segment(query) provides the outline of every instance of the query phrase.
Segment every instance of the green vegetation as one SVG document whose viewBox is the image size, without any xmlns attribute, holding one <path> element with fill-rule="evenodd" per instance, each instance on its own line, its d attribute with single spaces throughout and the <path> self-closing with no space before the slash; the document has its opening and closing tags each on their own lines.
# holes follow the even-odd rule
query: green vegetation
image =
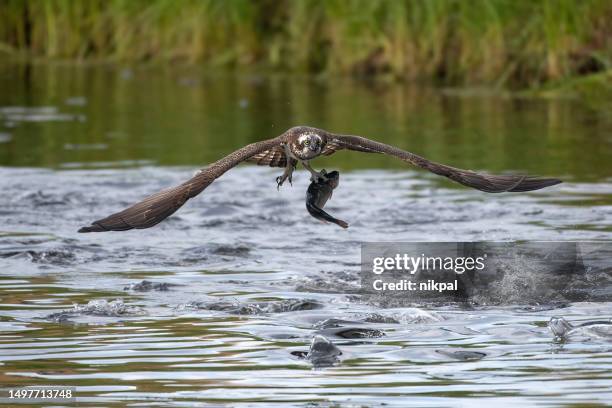
<svg viewBox="0 0 612 408">
<path fill-rule="evenodd" d="M 199 63 L 209 67 L 260 67 L 305 72 L 362 75 L 376 74 L 405 79 L 428 79 L 450 84 L 472 84 L 527 86 L 603 72 L 612 67 L 612 0 L 341 0 L 150 0 L 48 0 L 42 1 L 0 0 L 0 52 L 55 59 L 169 62 Z"/>
</svg>

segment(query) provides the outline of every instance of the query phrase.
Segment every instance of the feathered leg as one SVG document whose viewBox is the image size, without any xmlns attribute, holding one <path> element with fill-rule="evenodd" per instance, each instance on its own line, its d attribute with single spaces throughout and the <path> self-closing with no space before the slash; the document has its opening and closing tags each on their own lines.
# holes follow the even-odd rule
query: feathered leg
<svg viewBox="0 0 612 408">
<path fill-rule="evenodd" d="M 311 181 L 317 182 L 320 180 L 327 181 L 326 173 L 327 175 L 326 169 L 322 169 L 322 170 L 318 172 L 316 171 L 310 166 L 308 161 L 301 161 L 302 165 L 311 173 Z"/>
<path fill-rule="evenodd" d="M 277 189 L 281 189 L 280 188 L 287 179 L 292 186 L 292 175 L 296 165 L 297 165 L 297 161 L 290 156 L 289 146 L 284 145 L 285 154 L 287 165 L 286 163 L 285 169 L 282 175 L 276 178 L 277 185 Z"/>
</svg>

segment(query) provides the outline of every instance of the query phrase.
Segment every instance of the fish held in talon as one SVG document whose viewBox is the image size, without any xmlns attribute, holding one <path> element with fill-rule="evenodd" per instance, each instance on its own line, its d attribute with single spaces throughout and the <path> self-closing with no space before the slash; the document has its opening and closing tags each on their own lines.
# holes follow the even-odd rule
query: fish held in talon
<svg viewBox="0 0 612 408">
<path fill-rule="evenodd" d="M 491 175 L 457 168 L 431 161 L 415 154 L 371 139 L 353 135 L 338 134 L 307 126 L 299 126 L 291 128 L 275 138 L 252 143 L 237 150 L 204 168 L 191 178 L 180 185 L 163 190 L 147 197 L 126 209 L 94 222 L 89 226 L 81 228 L 79 232 L 123 231 L 133 229 L 141 229 L 153 227 L 174 213 L 190 199 L 199 194 L 223 174 L 242 162 L 248 162 L 266 166 L 284 168 L 283 174 L 276 179 L 277 187 L 281 187 L 287 179 L 291 184 L 293 171 L 298 163 L 310 172 L 312 182 L 327 181 L 325 173 L 314 170 L 309 162 L 318 157 L 331 155 L 341 150 L 348 150 L 369 153 L 385 154 L 438 175 L 446 177 L 460 184 L 488 193 L 521 192 L 536 190 L 562 183 L 559 179 L 516 175 Z"/>
<path fill-rule="evenodd" d="M 321 171 L 325 178 L 312 181 L 307 190 L 306 197 L 306 207 L 311 216 L 326 223 L 328 222 L 333 223 L 343 228 L 348 228 L 348 223 L 332 216 L 322 209 L 331 197 L 334 189 L 339 185 L 339 172 L 335 171 L 328 173 L 323 170 Z"/>
</svg>

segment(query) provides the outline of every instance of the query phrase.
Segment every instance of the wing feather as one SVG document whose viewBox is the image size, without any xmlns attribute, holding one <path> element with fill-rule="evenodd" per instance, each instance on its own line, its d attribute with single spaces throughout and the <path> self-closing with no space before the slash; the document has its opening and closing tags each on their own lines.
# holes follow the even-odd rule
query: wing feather
<svg viewBox="0 0 612 408">
<path fill-rule="evenodd" d="M 342 145 L 336 141 L 332 139 L 333 140 L 328 140 L 323 149 L 321 153 L 322 155 L 327 156 L 331 155 L 338 151 L 343 149 Z"/>
<path fill-rule="evenodd" d="M 461 169 L 434 162 L 417 155 L 389 145 L 358 136 L 333 134 L 328 139 L 328 144 L 332 144 L 334 150 L 330 154 L 337 150 L 344 149 L 366 152 L 373 152 L 382 153 L 393 156 L 418 167 L 448 178 L 463 185 L 490 193 L 531 191 L 558 184 L 563 181 L 552 178 L 544 178 L 520 175 L 495 175 L 483 174 L 468 170 Z"/>
<path fill-rule="evenodd" d="M 272 148 L 259 153 L 245 160 L 248 162 L 254 163 L 258 165 L 274 167 L 285 167 L 287 163 L 283 147 L 279 145 Z"/>
<path fill-rule="evenodd" d="M 89 226 L 81 228 L 78 232 L 126 231 L 124 230 L 149 228 L 157 224 L 178 210 L 186 201 L 200 193 L 216 179 L 241 162 L 267 151 L 274 150 L 280 143 L 279 137 L 248 145 L 232 153 L 220 160 L 199 171 L 195 176 L 180 185 L 163 190 L 148 197 L 124 210 L 94 222 Z"/>
<path fill-rule="evenodd" d="M 321 153 L 322 155 L 327 156 L 331 155 L 340 150 L 346 149 L 364 152 L 369 153 L 381 153 L 381 152 L 366 146 L 356 145 L 350 145 L 350 146 L 338 139 L 331 138 L 327 142 L 324 147 Z"/>
</svg>

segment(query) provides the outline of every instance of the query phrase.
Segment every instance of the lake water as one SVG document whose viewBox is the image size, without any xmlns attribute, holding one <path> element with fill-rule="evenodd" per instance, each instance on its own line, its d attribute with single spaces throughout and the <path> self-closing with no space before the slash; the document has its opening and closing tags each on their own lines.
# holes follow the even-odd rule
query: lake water
<svg viewBox="0 0 612 408">
<path fill-rule="evenodd" d="M 183 69 L 89 67 L 0 65 L 0 322 L 0 383 L 4 388 L 31 385 L 75 385 L 79 406 L 404 406 L 583 406 L 612 401 L 612 337 L 600 332 L 576 332 L 560 341 L 545 327 L 552 316 L 561 316 L 574 325 L 612 319 L 612 275 L 609 270 L 584 276 L 579 299 L 563 293 L 548 294 L 520 265 L 508 266 L 507 279 L 491 294 L 465 302 L 425 302 L 410 298 L 396 300 L 358 295 L 361 243 L 379 241 L 438 241 L 577 240 L 605 242 L 612 237 L 612 116 L 571 99 L 541 100 L 479 90 L 447 90 L 405 85 L 262 75 L 214 75 Z M 566 183 L 532 193 L 490 195 L 460 187 L 382 156 L 343 152 L 313 163 L 315 168 L 340 169 L 341 181 L 325 210 L 351 224 L 347 230 L 313 220 L 303 205 L 309 175 L 299 169 L 292 185 L 276 190 L 277 169 L 242 166 L 227 173 L 168 220 L 151 229 L 119 233 L 77 234 L 75 230 L 165 187 L 184 181 L 198 168 L 249 142 L 274 137 L 298 123 L 370 137 L 454 166 L 493 172 L 521 172 L 562 178 Z M 324 335 L 342 351 L 329 366 L 304 358 L 314 336 Z"/>
</svg>

